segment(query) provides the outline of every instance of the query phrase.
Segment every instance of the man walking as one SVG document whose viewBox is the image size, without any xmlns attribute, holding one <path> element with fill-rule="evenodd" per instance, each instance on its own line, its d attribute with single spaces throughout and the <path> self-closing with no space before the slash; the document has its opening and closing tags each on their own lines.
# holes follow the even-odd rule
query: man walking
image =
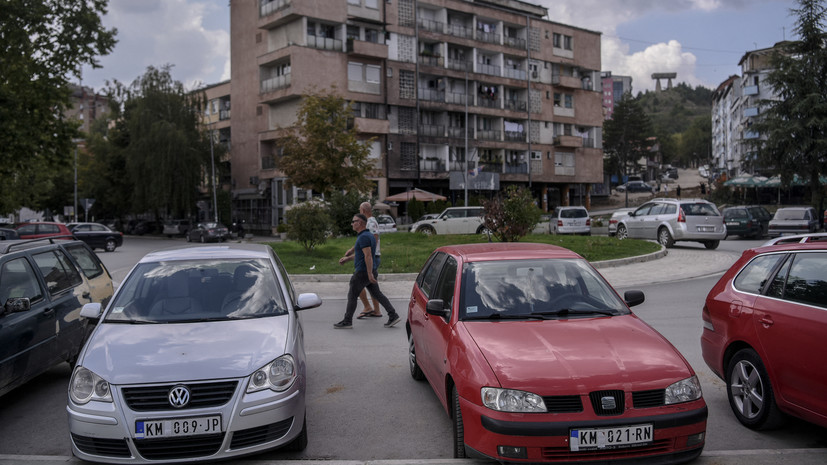
<svg viewBox="0 0 827 465">
<path fill-rule="evenodd" d="M 381 247 L 378 222 L 372 215 L 372 205 L 368 202 L 364 202 L 360 204 L 359 210 L 367 219 L 366 229 L 372 234 L 376 241 L 375 252 L 373 258 L 373 274 L 378 280 L 378 270 L 381 264 Z M 369 317 L 381 317 L 382 315 L 379 306 L 379 302 L 374 296 L 372 300 L 373 304 L 371 308 L 367 295 L 367 290 L 363 289 L 359 297 L 364 306 L 364 310 L 361 314 L 357 316 L 357 320 Z M 352 252 L 349 250 L 346 256 Z"/>
<path fill-rule="evenodd" d="M 340 259 L 338 263 L 342 264 L 352 259 L 354 260 L 354 272 L 350 280 L 347 301 L 346 312 L 343 320 L 333 325 L 337 329 L 352 329 L 352 319 L 356 309 L 358 296 L 364 288 L 367 288 L 372 297 L 378 300 L 381 305 L 385 308 L 390 318 L 383 326 L 390 328 L 397 324 L 401 319 L 387 297 L 380 290 L 373 272 L 374 268 L 373 259 L 376 247 L 376 240 L 366 228 L 367 222 L 365 215 L 358 213 L 352 218 L 352 228 L 358 233 L 352 256 L 347 254 Z"/>
</svg>

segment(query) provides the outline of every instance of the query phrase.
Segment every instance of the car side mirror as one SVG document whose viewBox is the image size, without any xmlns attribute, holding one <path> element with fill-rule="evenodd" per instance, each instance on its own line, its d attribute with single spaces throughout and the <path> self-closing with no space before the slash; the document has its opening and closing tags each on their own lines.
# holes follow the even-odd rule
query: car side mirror
<svg viewBox="0 0 827 465">
<path fill-rule="evenodd" d="M 312 308 L 318 307 L 322 304 L 322 300 L 317 294 L 313 293 L 303 293 L 298 296 L 297 301 L 295 305 L 295 310 L 304 310 Z"/>
<path fill-rule="evenodd" d="M 643 292 L 639 290 L 632 290 L 624 292 L 624 299 L 626 303 L 629 307 L 633 307 L 642 304 L 645 300 L 645 296 Z"/>
<path fill-rule="evenodd" d="M 444 307 L 444 301 L 441 299 L 429 299 L 426 305 L 426 314 L 447 318 L 449 313 Z"/>
<path fill-rule="evenodd" d="M 10 298 L 5 302 L 4 307 L 4 313 L 15 313 L 24 312 L 30 310 L 31 306 L 30 299 L 28 298 Z"/>
<path fill-rule="evenodd" d="M 102 307 L 101 303 L 94 302 L 90 303 L 84 304 L 79 315 L 92 320 L 96 320 L 100 318 L 102 311 Z"/>
</svg>

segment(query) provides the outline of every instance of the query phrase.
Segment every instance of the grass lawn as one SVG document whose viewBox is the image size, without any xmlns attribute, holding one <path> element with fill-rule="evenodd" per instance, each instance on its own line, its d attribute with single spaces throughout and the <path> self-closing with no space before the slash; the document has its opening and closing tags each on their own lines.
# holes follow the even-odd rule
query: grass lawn
<svg viewBox="0 0 827 465">
<path fill-rule="evenodd" d="M 381 234 L 381 273 L 418 273 L 432 251 L 443 245 L 466 243 L 478 243 L 487 242 L 487 235 L 436 235 L 428 236 L 406 232 Z M 269 244 L 277 253 L 290 274 L 350 274 L 354 271 L 352 261 L 339 266 L 338 261 L 355 242 L 355 236 L 330 239 L 324 244 L 309 252 L 296 241 L 273 242 Z M 553 244 L 572 250 L 590 261 L 600 261 L 647 254 L 660 250 L 659 245 L 653 242 L 629 239 L 621 241 L 613 237 L 603 236 L 565 236 L 542 234 L 525 236 L 521 242 L 532 242 Z"/>
</svg>

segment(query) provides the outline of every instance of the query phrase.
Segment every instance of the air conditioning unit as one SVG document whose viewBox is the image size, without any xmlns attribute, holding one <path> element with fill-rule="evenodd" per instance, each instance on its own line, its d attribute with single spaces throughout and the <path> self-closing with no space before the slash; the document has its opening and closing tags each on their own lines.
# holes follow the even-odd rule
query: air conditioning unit
<svg viewBox="0 0 827 465">
<path fill-rule="evenodd" d="M 532 70 L 532 78 L 533 78 L 537 79 L 538 77 L 538 71 L 534 70 L 533 72 Z"/>
</svg>

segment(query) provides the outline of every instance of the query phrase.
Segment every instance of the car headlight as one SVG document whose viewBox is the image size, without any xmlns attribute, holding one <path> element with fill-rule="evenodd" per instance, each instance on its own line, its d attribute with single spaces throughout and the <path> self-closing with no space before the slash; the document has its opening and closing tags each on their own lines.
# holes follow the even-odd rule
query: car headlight
<svg viewBox="0 0 827 465">
<path fill-rule="evenodd" d="M 665 391 L 665 404 L 667 405 L 681 403 L 696 400 L 702 397 L 702 390 L 697 376 L 692 376 L 692 377 L 679 381 L 667 387 Z"/>
<path fill-rule="evenodd" d="M 246 392 L 251 393 L 266 389 L 270 389 L 279 392 L 286 390 L 290 387 L 297 377 L 294 360 L 291 355 L 285 354 L 252 374 Z"/>
<path fill-rule="evenodd" d="M 92 400 L 106 402 L 112 402 L 112 397 L 109 383 L 93 372 L 79 365 L 75 370 L 72 376 L 69 387 L 69 395 L 72 401 L 81 405 L 85 404 Z"/>
<path fill-rule="evenodd" d="M 534 413 L 542 413 L 547 411 L 542 397 L 532 393 L 523 391 L 489 387 L 484 387 L 481 389 L 482 401 L 484 406 L 493 410 L 507 412 Z"/>
</svg>

